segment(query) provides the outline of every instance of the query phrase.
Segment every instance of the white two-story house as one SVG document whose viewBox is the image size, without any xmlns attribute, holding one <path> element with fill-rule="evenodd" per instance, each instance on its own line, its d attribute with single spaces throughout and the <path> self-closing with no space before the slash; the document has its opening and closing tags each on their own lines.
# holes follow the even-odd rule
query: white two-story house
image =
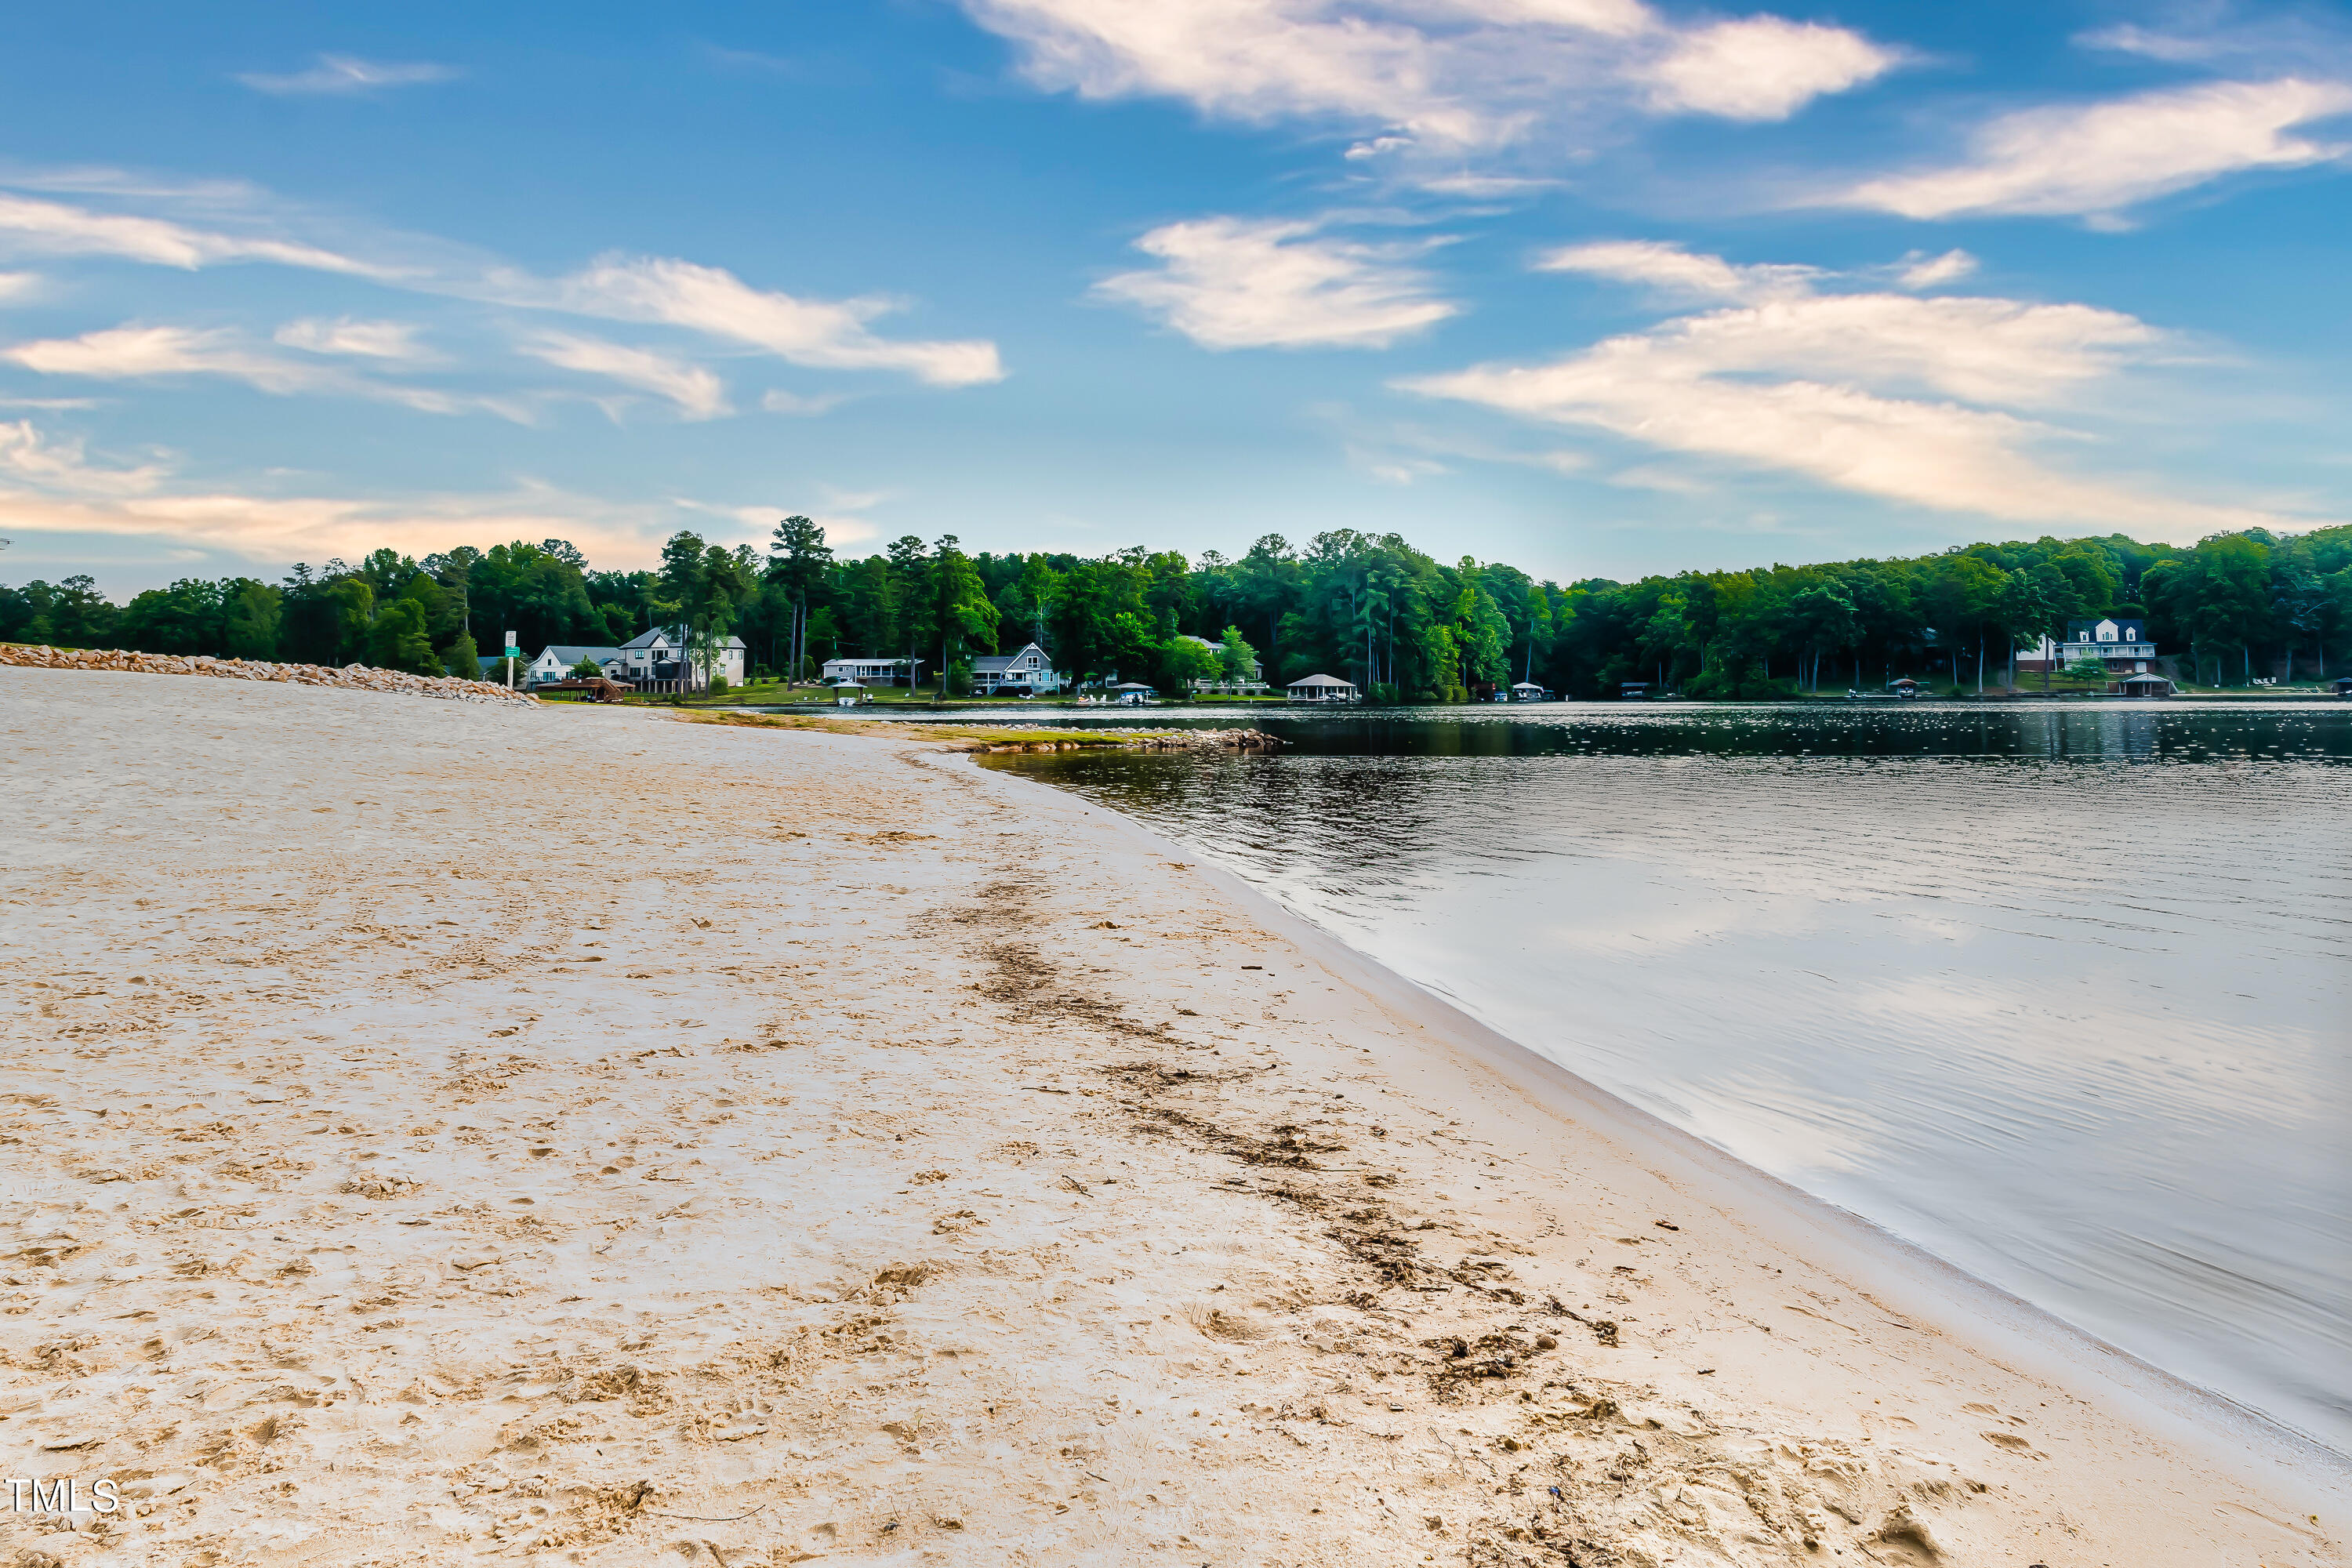
<svg viewBox="0 0 2352 1568">
<path fill-rule="evenodd" d="M 683 682 L 687 690 L 705 688 L 710 676 L 722 676 L 733 686 L 741 686 L 746 677 L 746 647 L 740 640 L 731 636 L 722 639 L 708 668 L 690 654 L 691 634 L 686 626 L 656 627 L 630 640 L 618 650 L 626 660 L 626 674 L 614 677 L 642 686 L 651 682 L 660 690 L 665 683 Z"/>
<path fill-rule="evenodd" d="M 2147 634 L 2143 618 L 2135 616 L 2069 621 L 2067 638 L 2058 650 L 2062 665 L 2090 659 L 2101 661 L 2111 673 L 2124 674 L 2147 672 L 2157 656 L 2157 648 Z"/>
<path fill-rule="evenodd" d="M 1032 695 L 1059 691 L 1060 679 L 1042 647 L 1033 641 L 1008 655 L 977 657 L 971 661 L 974 696 Z"/>
</svg>

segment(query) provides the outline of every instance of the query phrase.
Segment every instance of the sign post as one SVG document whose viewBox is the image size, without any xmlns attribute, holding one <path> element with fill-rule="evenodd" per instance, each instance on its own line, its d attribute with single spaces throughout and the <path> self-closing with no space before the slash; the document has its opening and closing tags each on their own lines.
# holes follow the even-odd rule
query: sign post
<svg viewBox="0 0 2352 1568">
<path fill-rule="evenodd" d="M 516 683 L 516 667 L 519 657 L 518 633 L 510 629 L 505 632 L 504 658 L 507 665 L 509 690 L 514 689 Z"/>
</svg>

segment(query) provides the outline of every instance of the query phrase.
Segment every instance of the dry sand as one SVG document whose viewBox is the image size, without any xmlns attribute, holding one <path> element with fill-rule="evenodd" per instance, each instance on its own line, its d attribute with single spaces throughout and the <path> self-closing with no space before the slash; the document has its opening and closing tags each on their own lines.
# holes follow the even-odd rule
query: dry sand
<svg viewBox="0 0 2352 1568">
<path fill-rule="evenodd" d="M 1864 1563 L 2271 1565 L 2342 1563 L 2343 1472 L 1659 1130 L 1099 811 L 959 756 L 903 742 L 691 725 L 639 711 L 481 709 L 362 693 L 119 674 L 6 669 L 6 1082 L 0 1085 L 0 1477 L 78 1479 L 78 1523 L 0 1512 L 18 1563 L 870 1563 L 1001 1564 Z M 100 1478 L 120 1486 L 117 1512 L 87 1509 Z"/>
</svg>

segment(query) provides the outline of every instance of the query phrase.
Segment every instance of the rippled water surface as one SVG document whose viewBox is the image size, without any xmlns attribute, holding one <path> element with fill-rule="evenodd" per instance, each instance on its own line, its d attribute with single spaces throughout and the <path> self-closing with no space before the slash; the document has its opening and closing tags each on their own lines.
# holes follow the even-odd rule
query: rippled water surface
<svg viewBox="0 0 2352 1568">
<path fill-rule="evenodd" d="M 2249 709 L 2206 706 L 1787 708 L 1559 705 L 1258 718 L 1293 743 L 1284 754 L 1207 763 L 1158 754 L 1026 759 L 1013 765 L 1148 821 L 1524 1043 L 1661 1116 L 2145 1357 L 2352 1452 L 2352 704 Z M 1099 721 L 1234 723 L 1233 717 L 1160 710 Z"/>
</svg>

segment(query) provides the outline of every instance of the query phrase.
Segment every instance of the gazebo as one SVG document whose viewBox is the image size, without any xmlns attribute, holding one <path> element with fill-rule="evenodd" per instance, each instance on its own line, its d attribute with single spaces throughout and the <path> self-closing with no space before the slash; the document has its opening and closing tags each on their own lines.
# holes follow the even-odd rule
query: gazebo
<svg viewBox="0 0 2352 1568">
<path fill-rule="evenodd" d="M 1549 693 L 1546 688 L 1535 683 L 1524 681 L 1510 686 L 1509 694 L 1511 701 L 1541 701 L 1549 699 Z"/>
<path fill-rule="evenodd" d="M 1286 690 L 1290 700 L 1323 702 L 1344 702 L 1357 700 L 1360 693 L 1356 686 L 1328 675 L 1318 673 L 1287 684 Z"/>
<path fill-rule="evenodd" d="M 1129 681 L 1119 683 L 1108 689 L 1111 700 L 1118 705 L 1141 705 L 1156 700 L 1157 689 L 1146 683 Z"/>
<path fill-rule="evenodd" d="M 853 680 L 844 679 L 833 683 L 830 687 L 836 706 L 842 708 L 855 708 L 870 700 L 865 685 Z"/>
<path fill-rule="evenodd" d="M 2171 695 L 2174 689 L 2173 682 L 2161 675 L 2150 671 L 2126 676 L 2116 683 L 2117 695 L 2126 698 L 2158 699 Z"/>
</svg>

